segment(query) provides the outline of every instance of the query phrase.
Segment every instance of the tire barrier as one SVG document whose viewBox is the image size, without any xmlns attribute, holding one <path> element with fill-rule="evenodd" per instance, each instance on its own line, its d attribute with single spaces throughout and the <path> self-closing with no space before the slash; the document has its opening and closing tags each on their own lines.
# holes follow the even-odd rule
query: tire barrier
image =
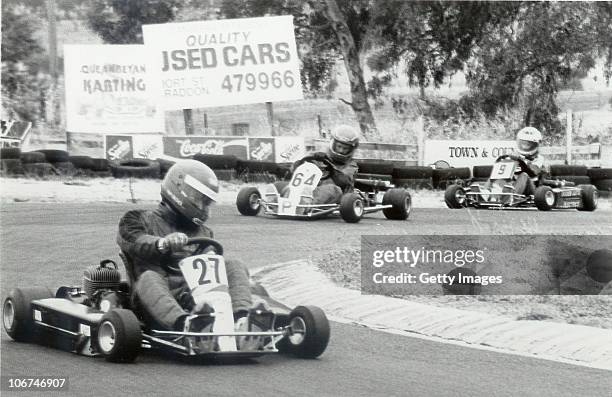
<svg viewBox="0 0 612 397">
<path fill-rule="evenodd" d="M 588 169 L 586 166 L 576 165 L 562 165 L 556 164 L 550 166 L 550 175 L 554 177 L 559 176 L 588 176 Z"/>
<path fill-rule="evenodd" d="M 395 186 L 399 188 L 422 189 L 433 189 L 433 183 L 432 178 L 414 178 L 410 179 L 404 178 L 395 178 L 391 180 Z"/>
<path fill-rule="evenodd" d="M 238 178 L 238 175 L 236 171 L 232 169 L 213 169 L 213 171 L 219 180 L 226 181 L 234 180 Z"/>
<path fill-rule="evenodd" d="M 0 172 L 2 175 L 11 176 L 23 175 L 24 171 L 22 163 L 19 159 L 9 158 L 2 158 L 0 161 Z"/>
<path fill-rule="evenodd" d="M 375 180 L 384 181 L 391 181 L 392 179 L 391 175 L 383 174 L 375 174 L 363 173 L 359 172 L 355 174 L 354 178 L 357 179 Z"/>
<path fill-rule="evenodd" d="M 92 170 L 93 170 L 94 166 L 94 162 L 90 156 L 69 156 L 69 160 L 73 165 L 75 167 L 79 169 Z"/>
<path fill-rule="evenodd" d="M 572 182 L 576 185 L 585 184 L 591 184 L 591 179 L 587 176 L 564 175 L 559 176 L 556 176 L 551 179 L 561 180 L 565 180 L 567 182 Z"/>
<path fill-rule="evenodd" d="M 277 163 L 271 162 L 262 161 L 246 160 L 237 160 L 236 170 L 241 174 L 246 173 L 267 173 L 276 175 L 277 170 L 278 166 Z"/>
<path fill-rule="evenodd" d="M 77 169 L 72 162 L 68 161 L 64 162 L 59 162 L 51 163 L 51 164 L 55 169 L 56 170 L 58 175 L 67 176 L 72 176 L 76 173 Z"/>
<path fill-rule="evenodd" d="M 434 188 L 445 189 L 449 182 L 453 183 L 456 180 L 465 180 L 470 179 L 471 175 L 471 170 L 467 167 L 461 167 L 457 168 L 434 169 L 432 173 L 432 183 Z"/>
<path fill-rule="evenodd" d="M 431 167 L 415 166 L 400 166 L 394 168 L 391 175 L 395 179 L 430 179 L 433 174 L 433 170 Z"/>
<path fill-rule="evenodd" d="M 132 177 L 139 178 L 160 178 L 160 164 L 156 161 L 141 159 L 134 159 L 132 160 L 127 160 L 116 163 L 109 163 L 112 175 L 116 178 L 128 178 Z"/>
<path fill-rule="evenodd" d="M 232 170 L 237 168 L 238 161 L 239 161 L 237 157 L 233 155 L 215 155 L 201 154 L 197 154 L 193 156 L 194 161 L 195 160 L 203 163 L 212 169 L 218 169 L 220 170 L 225 169 Z"/>
<path fill-rule="evenodd" d="M 42 163 L 47 162 L 46 157 L 43 153 L 37 151 L 33 151 L 31 152 L 22 152 L 20 158 L 22 163 L 26 164 L 31 163 Z"/>
<path fill-rule="evenodd" d="M 0 159 L 20 159 L 21 152 L 21 148 L 1 148 L 0 151 Z"/>
<path fill-rule="evenodd" d="M 371 162 L 363 162 L 357 161 L 358 168 L 358 172 L 368 174 L 391 175 L 393 173 L 395 166 L 393 163 L 385 162 L 377 162 L 379 163 Z"/>
<path fill-rule="evenodd" d="M 92 158 L 92 164 L 93 162 L 92 170 L 96 172 L 103 172 L 110 171 L 110 164 L 108 160 L 104 158 Z"/>
<path fill-rule="evenodd" d="M 37 152 L 43 153 L 45 156 L 47 162 L 51 163 L 64 162 L 68 162 L 69 160 L 69 156 L 68 152 L 64 150 L 46 149 L 37 150 Z"/>
<path fill-rule="evenodd" d="M 45 163 L 31 163 L 23 164 L 24 174 L 28 177 L 37 177 L 41 178 L 53 175 L 57 175 L 57 172 L 51 163 L 43 162 Z"/>
<path fill-rule="evenodd" d="M 162 178 L 166 175 L 167 171 L 177 162 L 173 161 L 159 158 L 155 160 L 159 163 L 160 167 L 160 177 Z"/>
</svg>

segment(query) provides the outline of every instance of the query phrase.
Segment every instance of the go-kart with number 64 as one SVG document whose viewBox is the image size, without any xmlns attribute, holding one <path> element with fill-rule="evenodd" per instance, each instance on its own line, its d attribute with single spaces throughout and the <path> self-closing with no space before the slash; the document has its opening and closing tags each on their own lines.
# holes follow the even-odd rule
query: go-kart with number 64
<svg viewBox="0 0 612 397">
<path fill-rule="evenodd" d="M 329 159 L 317 161 L 312 157 L 305 157 L 302 164 L 295 169 L 289 182 L 277 182 L 266 185 L 260 189 L 256 187 L 244 187 L 239 191 L 236 202 L 237 209 L 244 216 L 256 216 L 263 208 L 264 214 L 272 215 L 276 217 L 290 219 L 318 219 L 332 215 L 338 215 L 345 221 L 349 223 L 358 223 L 365 214 L 382 211 L 387 219 L 398 220 L 407 220 L 412 209 L 410 193 L 404 189 L 396 188 L 388 181 L 355 180 L 366 188 L 352 190 L 343 194 L 339 203 L 319 204 L 314 202 L 314 191 L 333 165 Z"/>
<path fill-rule="evenodd" d="M 3 306 L 3 324 L 8 335 L 16 341 L 46 344 L 86 356 L 102 356 L 113 362 L 133 362 L 142 349 L 157 349 L 185 356 L 226 357 L 254 357 L 274 353 L 288 353 L 305 358 L 316 358 L 326 350 L 330 334 L 329 323 L 323 311 L 315 306 L 299 306 L 292 309 L 271 298 L 261 284 L 251 283 L 253 299 L 261 302 L 251 309 L 246 318 L 246 330 L 235 329 L 222 246 L 217 241 L 207 238 L 190 238 L 188 244 L 197 246 L 194 254 L 181 260 L 175 270 L 183 275 L 196 305 L 205 301 L 214 310 L 203 315 L 206 325 L 201 332 L 158 330 L 140 306 L 136 295 L 132 293 L 133 278 L 132 263 L 125 253 L 121 253 L 129 279 L 122 281 L 117 265 L 112 260 L 104 260 L 97 266 L 91 266 L 85 270 L 82 287 L 61 286 L 54 294 L 47 288 L 16 288 L 5 298 Z"/>
</svg>

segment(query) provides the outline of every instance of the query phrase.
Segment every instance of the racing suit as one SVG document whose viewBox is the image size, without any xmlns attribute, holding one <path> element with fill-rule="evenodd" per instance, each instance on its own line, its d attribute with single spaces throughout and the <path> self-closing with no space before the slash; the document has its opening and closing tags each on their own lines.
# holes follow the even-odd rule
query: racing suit
<svg viewBox="0 0 612 397">
<path fill-rule="evenodd" d="M 346 163 L 342 163 L 331 161 L 335 169 L 330 169 L 326 170 L 324 163 L 315 161 L 324 171 L 318 186 L 314 189 L 313 194 L 314 204 L 328 204 L 339 203 L 343 193 L 352 191 L 354 184 L 354 176 L 358 169 L 356 161 L 350 158 Z M 294 164 L 293 169 L 302 163 L 302 159 Z"/>
<path fill-rule="evenodd" d="M 174 329 L 185 316 L 193 309 L 194 303 L 187 285 L 180 271 L 169 268 L 170 265 L 176 269 L 179 260 L 192 254 L 195 247 L 184 246 L 185 253 L 180 255 L 169 253 L 162 254 L 156 246 L 159 238 L 175 232 L 185 233 L 188 237 L 213 237 L 213 231 L 207 227 L 183 224 L 175 212 L 162 201 L 156 210 L 130 210 L 120 219 L 117 243 L 132 263 L 133 273 L 134 291 L 139 303 L 158 325 L 166 329 Z M 225 260 L 230 295 L 234 313 L 248 310 L 252 302 L 248 272 L 245 266 L 239 261 Z"/>
<path fill-rule="evenodd" d="M 537 155 L 527 157 L 518 160 L 518 165 L 515 170 L 515 178 L 514 191 L 518 194 L 531 195 L 535 194 L 535 185 L 538 180 L 545 170 L 544 169 L 545 166 L 543 158 Z"/>
</svg>

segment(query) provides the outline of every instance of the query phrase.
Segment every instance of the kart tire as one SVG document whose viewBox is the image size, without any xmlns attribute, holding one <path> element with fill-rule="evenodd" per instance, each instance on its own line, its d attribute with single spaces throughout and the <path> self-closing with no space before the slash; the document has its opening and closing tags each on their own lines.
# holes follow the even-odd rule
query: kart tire
<svg viewBox="0 0 612 397">
<path fill-rule="evenodd" d="M 31 302 L 38 299 L 52 298 L 54 295 L 47 287 L 31 287 L 29 288 L 16 288 L 11 291 L 4 301 L 3 306 L 3 324 L 6 332 L 12 339 L 18 342 L 35 342 L 38 335 L 36 331 L 35 325 L 32 313 Z"/>
<path fill-rule="evenodd" d="M 588 171 L 588 175 L 591 179 L 593 181 L 604 180 L 608 180 L 612 179 L 612 168 L 590 168 Z"/>
<path fill-rule="evenodd" d="M 575 185 L 586 184 L 591 184 L 591 180 L 590 177 L 586 176 L 562 175 L 564 176 L 555 176 L 554 179 L 561 180 L 565 180 L 565 181 L 574 183 Z"/>
<path fill-rule="evenodd" d="M 388 175 L 392 175 L 395 165 L 389 162 L 357 162 L 358 168 L 358 173 L 373 174 Z"/>
<path fill-rule="evenodd" d="M 276 189 L 279 194 L 282 194 L 283 190 L 287 187 L 289 183 L 285 181 L 278 181 L 273 183 Z"/>
<path fill-rule="evenodd" d="M 339 211 L 342 218 L 345 222 L 350 223 L 356 223 L 360 221 L 363 215 L 364 211 L 364 204 L 363 200 L 359 194 L 355 193 L 345 193 L 341 198 Z"/>
<path fill-rule="evenodd" d="M 96 338 L 96 345 L 99 351 L 105 358 L 108 362 L 133 362 L 139 354 L 142 341 L 142 334 L 140 322 L 132 311 L 125 309 L 114 309 L 104 314 L 98 326 Z"/>
<path fill-rule="evenodd" d="M 394 179 L 422 179 L 431 178 L 434 170 L 430 167 L 416 166 L 396 166 L 393 170 L 392 175 Z"/>
<path fill-rule="evenodd" d="M 0 148 L 0 159 L 20 159 L 21 153 L 21 149 L 19 148 Z"/>
<path fill-rule="evenodd" d="M 590 278 L 598 282 L 606 284 L 612 282 L 612 251 L 608 249 L 599 249 L 591 253 L 587 259 L 586 270 Z"/>
<path fill-rule="evenodd" d="M 35 163 L 43 163 L 47 161 L 45 155 L 42 153 L 36 151 L 32 151 L 30 152 L 22 152 L 20 158 L 22 163 L 26 164 Z"/>
<path fill-rule="evenodd" d="M 590 184 L 578 185 L 581 190 L 582 206 L 578 207 L 578 211 L 593 211 L 597 208 L 598 200 L 599 195 L 596 187 Z"/>
<path fill-rule="evenodd" d="M 454 184 L 448 186 L 445 191 L 445 202 L 448 208 L 455 209 L 459 209 L 464 207 L 466 198 L 465 195 L 465 190 L 459 185 Z M 463 195 L 463 198 L 460 197 Z"/>
<path fill-rule="evenodd" d="M 237 208 L 239 212 L 243 215 L 248 216 L 256 216 L 259 212 L 261 208 L 261 203 L 256 203 L 256 200 L 262 199 L 258 189 L 254 187 L 243 187 L 239 192 L 237 196 L 236 203 Z"/>
<path fill-rule="evenodd" d="M 48 149 L 42 149 L 36 151 L 42 153 L 45 155 L 46 161 L 50 163 L 63 162 L 68 162 L 69 160 L 69 156 L 68 152 L 64 150 Z"/>
<path fill-rule="evenodd" d="M 198 153 L 193 156 L 193 159 L 202 163 L 213 169 L 236 169 L 238 161 L 237 157 L 233 155 L 220 155 L 202 154 Z"/>
<path fill-rule="evenodd" d="M 481 166 L 476 165 L 478 166 L 473 166 L 472 171 L 472 177 L 475 178 L 483 178 L 486 180 L 490 177 L 493 167 L 492 165 L 479 165 Z"/>
<path fill-rule="evenodd" d="M 380 181 L 391 181 L 392 178 L 391 175 L 383 174 L 378 174 L 360 173 L 356 173 L 354 176 L 355 179 L 377 180 Z"/>
<path fill-rule="evenodd" d="M 325 350 L 329 342 L 330 336 L 330 329 L 329 322 L 324 312 L 319 308 L 315 306 L 298 306 L 291 311 L 288 323 L 292 333 L 284 338 L 279 345 L 279 350 L 284 353 L 289 353 L 301 358 L 314 359 L 321 355 Z"/>
<path fill-rule="evenodd" d="M 550 175 L 554 177 L 557 176 L 588 176 L 588 169 L 586 166 L 578 165 L 572 165 L 554 164 L 550 166 Z"/>
<path fill-rule="evenodd" d="M 28 177 L 44 177 L 58 174 L 53 165 L 47 162 L 42 163 L 35 163 L 23 164 L 24 174 Z"/>
<path fill-rule="evenodd" d="M 394 188 L 389 190 L 384 194 L 382 202 L 383 205 L 392 205 L 392 207 L 383 209 L 383 213 L 387 219 L 394 220 L 407 220 L 412 209 L 411 202 L 411 197 L 409 192 L 403 189 Z"/>
<path fill-rule="evenodd" d="M 537 208 L 542 211 L 549 211 L 553 208 L 555 204 L 556 198 L 552 189 L 548 186 L 540 186 L 536 188 L 534 198 L 534 202 Z"/>
<path fill-rule="evenodd" d="M 81 169 L 92 170 L 94 165 L 91 157 L 89 156 L 76 155 L 74 156 L 69 156 L 69 160 L 76 168 Z"/>
<path fill-rule="evenodd" d="M 23 167 L 21 160 L 17 159 L 6 159 L 2 158 L 4 159 L 0 159 L 0 170 L 2 175 L 23 175 L 24 172 Z"/>
<path fill-rule="evenodd" d="M 125 160 L 118 163 L 109 163 L 112 174 L 115 178 L 128 178 L 130 177 L 155 179 L 159 178 L 160 172 L 160 164 L 154 161 L 145 159 L 134 159 L 130 160 Z"/>
<path fill-rule="evenodd" d="M 424 189 L 433 189 L 433 184 L 431 178 L 417 178 L 413 179 L 397 178 L 392 179 L 392 183 L 398 188 Z"/>
<path fill-rule="evenodd" d="M 92 164 L 93 162 L 92 170 L 97 172 L 104 171 L 110 171 L 110 167 L 109 162 L 106 158 L 92 158 Z"/>
</svg>

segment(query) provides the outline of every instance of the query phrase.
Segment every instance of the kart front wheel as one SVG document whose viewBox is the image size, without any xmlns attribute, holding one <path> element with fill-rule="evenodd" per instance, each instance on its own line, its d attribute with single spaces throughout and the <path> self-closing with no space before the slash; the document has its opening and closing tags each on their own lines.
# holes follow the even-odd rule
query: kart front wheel
<svg viewBox="0 0 612 397">
<path fill-rule="evenodd" d="M 534 198 L 534 202 L 537 208 L 542 211 L 549 211 L 554 207 L 556 199 L 555 195 L 552 189 L 548 186 L 539 186 L 535 192 Z"/>
<path fill-rule="evenodd" d="M 103 316 L 98 327 L 97 336 L 97 347 L 106 360 L 112 362 L 133 362 L 136 358 L 140 351 L 142 340 L 142 333 L 139 321 L 132 311 L 125 309 L 114 309 L 107 313 Z"/>
<path fill-rule="evenodd" d="M 344 221 L 348 223 L 356 223 L 360 221 L 364 213 L 364 204 L 363 200 L 359 194 L 353 193 L 347 193 L 342 196 L 339 211 L 341 216 Z"/>
<path fill-rule="evenodd" d="M 577 210 L 584 211 L 593 211 L 597 208 L 598 200 L 598 191 L 596 187 L 592 185 L 581 185 L 577 186 L 581 189 L 581 193 L 582 205 Z"/>
<path fill-rule="evenodd" d="M 328 320 L 323 311 L 319 308 L 315 306 L 299 306 L 292 310 L 289 316 L 289 335 L 285 336 L 285 343 L 281 344 L 281 351 L 289 353 L 302 358 L 315 358 L 321 355 L 325 350 L 328 344 L 330 336 L 330 328 Z"/>
<path fill-rule="evenodd" d="M 408 219 L 411 209 L 411 197 L 409 192 L 403 189 L 391 189 L 384 193 L 382 204 L 385 205 L 392 205 L 392 207 L 383 209 L 383 213 L 387 219 L 396 220 L 404 220 Z"/>
<path fill-rule="evenodd" d="M 459 185 L 454 184 L 447 187 L 445 191 L 445 202 L 448 208 L 457 209 L 461 208 L 465 206 L 466 198 L 465 190 Z"/>
<path fill-rule="evenodd" d="M 259 212 L 261 208 L 261 196 L 257 188 L 253 187 L 245 187 L 240 190 L 237 196 L 236 203 L 237 208 L 239 212 L 243 215 L 248 216 L 256 216 Z"/>
<path fill-rule="evenodd" d="M 30 288 L 16 288 L 12 290 L 4 301 L 2 313 L 3 317 L 3 325 L 8 335 L 14 340 L 20 342 L 35 342 L 37 334 L 32 311 L 31 302 L 39 299 L 52 298 L 53 294 L 48 288 L 42 287 L 32 287 Z"/>
</svg>

